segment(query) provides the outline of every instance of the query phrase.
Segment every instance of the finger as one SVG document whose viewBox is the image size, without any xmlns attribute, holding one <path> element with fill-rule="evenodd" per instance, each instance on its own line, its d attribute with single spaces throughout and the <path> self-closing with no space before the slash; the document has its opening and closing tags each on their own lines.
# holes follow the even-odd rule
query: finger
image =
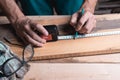
<svg viewBox="0 0 120 80">
<path fill-rule="evenodd" d="M 92 17 L 88 19 L 88 21 L 84 27 L 86 28 L 86 33 L 89 33 L 93 30 L 94 26 L 94 18 Z"/>
<path fill-rule="evenodd" d="M 80 30 L 83 26 L 84 25 L 85 25 L 90 16 L 90 14 L 91 13 L 87 12 L 84 14 L 83 15 L 79 20 L 76 27 L 76 31 L 80 31 Z"/>
<path fill-rule="evenodd" d="M 85 26 L 83 26 L 81 30 L 78 32 L 83 33 L 89 33 L 94 29 L 96 25 L 96 21 L 94 16 L 90 17 L 92 18 L 89 18 Z"/>
<path fill-rule="evenodd" d="M 48 32 L 42 25 L 32 22 L 30 24 L 32 28 L 33 29 L 38 31 L 44 35 L 44 36 L 48 36 Z"/>
<path fill-rule="evenodd" d="M 75 29 L 76 31 L 80 31 L 83 25 L 82 24 L 80 21 L 81 20 L 79 20 Z"/>
<path fill-rule="evenodd" d="M 76 13 L 74 14 L 73 14 L 71 18 L 70 23 L 74 28 L 77 23 L 78 14 Z"/>
<path fill-rule="evenodd" d="M 24 36 L 23 32 L 19 33 L 21 32 L 18 32 L 16 33 L 21 40 L 22 40 L 25 45 L 29 44 L 28 43 L 28 42 L 24 37 Z"/>
<path fill-rule="evenodd" d="M 91 22 L 91 26 L 87 33 L 89 33 L 93 31 L 93 30 L 96 26 L 96 20 L 94 16 L 93 15 Z"/>
<path fill-rule="evenodd" d="M 93 31 L 96 27 L 96 20 L 94 20 L 94 21 L 93 25 L 94 23 L 92 30 Z"/>
<path fill-rule="evenodd" d="M 96 28 L 96 20 L 94 20 L 94 28 Z"/>
<path fill-rule="evenodd" d="M 31 38 L 28 34 L 24 32 L 24 37 L 28 42 L 34 46 L 41 47 L 43 46 L 43 43 L 41 43 Z"/>
<path fill-rule="evenodd" d="M 41 38 L 41 37 L 36 34 L 30 27 L 29 25 L 26 25 L 26 33 L 33 39 L 39 42 L 44 44 L 45 42 L 46 44 L 46 40 Z"/>
</svg>

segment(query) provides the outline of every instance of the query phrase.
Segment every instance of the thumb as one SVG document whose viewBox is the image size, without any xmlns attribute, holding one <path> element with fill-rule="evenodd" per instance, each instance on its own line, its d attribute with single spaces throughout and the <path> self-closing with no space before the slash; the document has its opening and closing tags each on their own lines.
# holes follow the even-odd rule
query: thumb
<svg viewBox="0 0 120 80">
<path fill-rule="evenodd" d="M 44 36 L 48 36 L 49 33 L 48 32 L 42 25 L 38 24 L 36 26 L 37 30 L 43 34 Z"/>
<path fill-rule="evenodd" d="M 48 36 L 49 33 L 48 32 L 41 24 L 39 24 L 31 22 L 31 26 L 34 32 L 35 31 L 36 31 L 40 33 L 44 36 Z"/>
</svg>

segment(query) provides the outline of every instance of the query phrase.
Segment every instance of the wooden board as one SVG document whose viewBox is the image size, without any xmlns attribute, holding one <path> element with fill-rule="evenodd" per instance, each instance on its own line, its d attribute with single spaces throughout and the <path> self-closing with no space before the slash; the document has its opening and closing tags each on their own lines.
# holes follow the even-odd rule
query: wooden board
<svg viewBox="0 0 120 80">
<path fill-rule="evenodd" d="M 57 16 L 26 16 L 29 18 L 43 25 L 53 25 L 51 24 L 59 25 L 68 23 L 70 20 L 71 16 L 66 15 L 64 16 L 63 16 L 59 15 L 61 16 L 55 15 Z M 106 14 L 104 15 L 97 15 L 95 16 L 97 20 L 97 21 L 110 20 L 116 20 L 120 19 L 120 14 Z M 1 16 L 0 19 L 0 24 L 8 24 L 9 22 L 7 18 L 3 16 Z M 118 23 L 116 24 L 111 24 L 114 25 L 120 24 Z"/>
<path fill-rule="evenodd" d="M 120 78 L 119 74 L 120 72 L 120 64 L 58 64 L 60 63 L 56 64 L 42 63 L 31 63 L 31 67 L 29 72 L 26 75 L 24 79 L 25 80 L 119 80 Z"/>
<path fill-rule="evenodd" d="M 111 36 L 97 37 L 92 38 L 88 38 L 73 40 L 63 40 L 55 42 L 49 43 L 48 43 L 42 48 L 36 48 L 35 51 L 35 55 L 33 59 L 33 60 L 40 59 L 38 60 L 49 59 L 54 59 L 58 58 L 73 57 L 84 56 L 100 54 L 107 54 L 120 52 L 120 35 L 115 35 Z M 95 32 L 112 31 L 116 30 L 120 30 L 119 27 L 120 21 L 117 16 L 116 19 L 111 20 L 111 15 L 109 18 L 105 18 L 104 15 L 100 17 L 103 17 L 101 18 L 100 19 L 98 15 L 97 18 L 98 16 L 97 21 L 98 19 L 97 28 L 93 31 Z M 22 52 L 20 47 L 11 45 L 11 49 L 17 53 L 20 54 Z M 50 20 L 54 18 L 54 20 L 52 21 L 54 21 L 59 18 L 61 21 L 62 18 L 66 19 L 70 18 L 68 17 L 64 17 L 63 15 L 61 19 L 61 17 L 60 16 L 55 18 L 56 17 L 51 18 L 53 17 L 48 17 L 49 19 L 47 19 L 48 22 L 50 24 L 52 24 L 52 22 L 50 23 L 49 22 L 48 20 Z M 47 21 L 45 21 L 46 19 L 46 17 L 43 17 L 45 18 L 41 18 L 43 19 L 43 23 Z M 7 33 L 6 36 L 8 35 Z M 112 24 L 113 23 L 115 24 Z"/>
<path fill-rule="evenodd" d="M 35 50 L 35 54 L 33 59 L 36 60 L 52 59 L 62 58 L 73 57 L 88 56 L 92 55 L 107 54 L 116 53 L 120 52 L 120 35 L 116 36 L 112 36 L 102 37 L 90 38 L 82 39 L 74 40 L 58 41 L 53 43 L 55 44 L 51 43 L 47 43 L 43 48 L 36 48 Z M 11 47 L 13 50 L 13 52 L 14 50 L 17 54 L 19 51 L 18 52 L 19 48 L 15 46 L 13 47 L 12 45 Z M 103 43 L 104 42 L 106 43 Z"/>
<path fill-rule="evenodd" d="M 36 62 L 34 63 L 30 63 L 31 65 L 30 71 L 27 73 L 24 79 L 25 80 L 119 80 L 120 78 L 119 74 L 120 72 L 120 64 L 119 66 L 120 60 L 120 55 L 119 53 L 117 54 L 102 55 L 90 56 L 78 57 L 74 57 L 59 59 L 45 61 L 45 60 L 42 62 L 68 62 L 72 64 L 65 64 L 67 63 L 61 64 L 57 63 L 53 64 L 47 63 L 40 63 Z M 120 16 L 116 14 L 114 15 L 106 15 L 96 16 L 98 21 L 99 21 L 97 24 L 97 29 L 95 30 L 96 32 L 110 30 L 108 31 L 114 30 L 118 30 L 120 27 L 119 28 L 120 23 L 120 19 L 119 21 Z M 119 46 L 115 41 L 118 40 L 118 36 L 116 40 L 115 40 L 116 36 L 112 36 L 112 38 L 111 39 L 109 35 L 107 38 L 102 38 L 100 43 L 102 43 L 102 44 L 99 44 L 99 42 L 96 44 L 102 45 L 104 44 L 103 43 L 108 44 L 108 43 L 113 45 L 106 46 L 109 47 L 106 49 L 105 46 L 101 46 L 107 50 L 111 48 L 111 50 L 115 50 Z M 0 39 L 3 40 L 3 37 L 8 35 L 11 34 L 11 31 L 5 31 L 7 30 L 5 29 L 10 30 L 9 26 L 0 26 Z M 13 51 L 14 51 L 19 54 L 22 52 L 22 49 L 17 46 L 13 46 L 9 44 Z M 62 41 L 58 42 L 46 44 L 44 48 L 48 45 L 52 44 L 61 43 L 61 42 Z M 70 62 L 77 62 L 80 64 L 74 64 Z M 3 23 L 6 23 L 5 19 L 2 19 Z M 89 39 L 84 39 L 87 41 L 89 41 L 89 40 Z M 13 39 L 12 36 L 10 36 L 11 38 L 9 39 Z M 107 61 L 107 64 L 101 64 L 102 63 L 106 63 Z M 41 53 L 41 49 L 39 54 L 40 55 Z M 108 64 L 109 63 L 115 63 L 113 64 Z M 112 43 L 108 42 L 110 40 Z M 95 39 L 91 39 L 91 37 L 90 40 L 93 40 Z M 67 45 L 72 44 L 70 43 Z M 37 16 L 36 19 L 38 19 Z M 102 40 L 106 39 L 105 40 L 105 41 Z M 114 45 L 114 42 L 116 43 Z M 54 17 L 49 17 L 52 18 Z M 50 24 L 53 22 L 49 23 Z M 60 23 L 55 23 L 58 24 Z M 98 39 L 100 38 L 95 38 Z M 63 40 L 62 42 L 64 43 Z M 118 45 L 117 47 L 116 44 Z M 32 16 L 31 18 L 33 18 Z M 1 18 L 0 20 L 1 22 Z M 16 42 L 15 40 L 14 42 Z M 72 41 L 68 41 L 70 42 Z M 72 42 L 74 42 L 73 40 Z M 114 53 L 113 51 L 112 53 Z M 82 40 L 83 42 L 83 39 Z M 89 62 L 91 63 L 88 63 Z"/>
</svg>

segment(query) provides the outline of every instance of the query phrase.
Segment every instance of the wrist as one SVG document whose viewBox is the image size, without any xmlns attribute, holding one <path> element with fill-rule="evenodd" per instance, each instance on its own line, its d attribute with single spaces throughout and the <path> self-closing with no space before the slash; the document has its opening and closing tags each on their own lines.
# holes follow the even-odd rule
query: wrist
<svg viewBox="0 0 120 80">
<path fill-rule="evenodd" d="M 24 19 L 26 17 L 23 15 L 19 16 L 8 16 L 8 18 L 11 23 L 11 24 L 15 24 L 16 22 L 16 21 Z"/>
<path fill-rule="evenodd" d="M 94 9 L 93 9 L 89 7 L 84 7 L 84 10 L 89 12 L 94 13 Z"/>
<path fill-rule="evenodd" d="M 89 0 L 85 0 L 85 1 L 82 7 L 85 11 L 90 11 L 88 12 L 94 13 L 95 8 L 97 1 L 98 0 L 92 0 L 94 1 Z"/>
<path fill-rule="evenodd" d="M 17 18 L 12 24 L 14 28 L 15 27 L 16 27 L 20 25 L 22 26 L 23 24 L 23 26 L 27 24 L 31 21 L 30 19 L 24 16 L 24 17 Z"/>
</svg>

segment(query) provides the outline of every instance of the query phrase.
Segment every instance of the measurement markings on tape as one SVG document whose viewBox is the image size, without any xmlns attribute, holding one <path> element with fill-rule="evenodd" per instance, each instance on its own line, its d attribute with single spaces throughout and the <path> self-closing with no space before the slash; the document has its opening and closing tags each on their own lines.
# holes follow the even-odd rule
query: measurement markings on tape
<svg viewBox="0 0 120 80">
<path fill-rule="evenodd" d="M 93 33 L 87 34 L 79 35 L 75 38 L 82 38 L 95 37 L 103 36 L 116 35 L 120 35 L 120 31 L 113 31 L 111 32 L 103 32 L 97 33 Z M 58 36 L 58 40 L 65 40 L 70 39 L 74 39 L 74 35 L 67 35 L 65 36 Z"/>
</svg>

